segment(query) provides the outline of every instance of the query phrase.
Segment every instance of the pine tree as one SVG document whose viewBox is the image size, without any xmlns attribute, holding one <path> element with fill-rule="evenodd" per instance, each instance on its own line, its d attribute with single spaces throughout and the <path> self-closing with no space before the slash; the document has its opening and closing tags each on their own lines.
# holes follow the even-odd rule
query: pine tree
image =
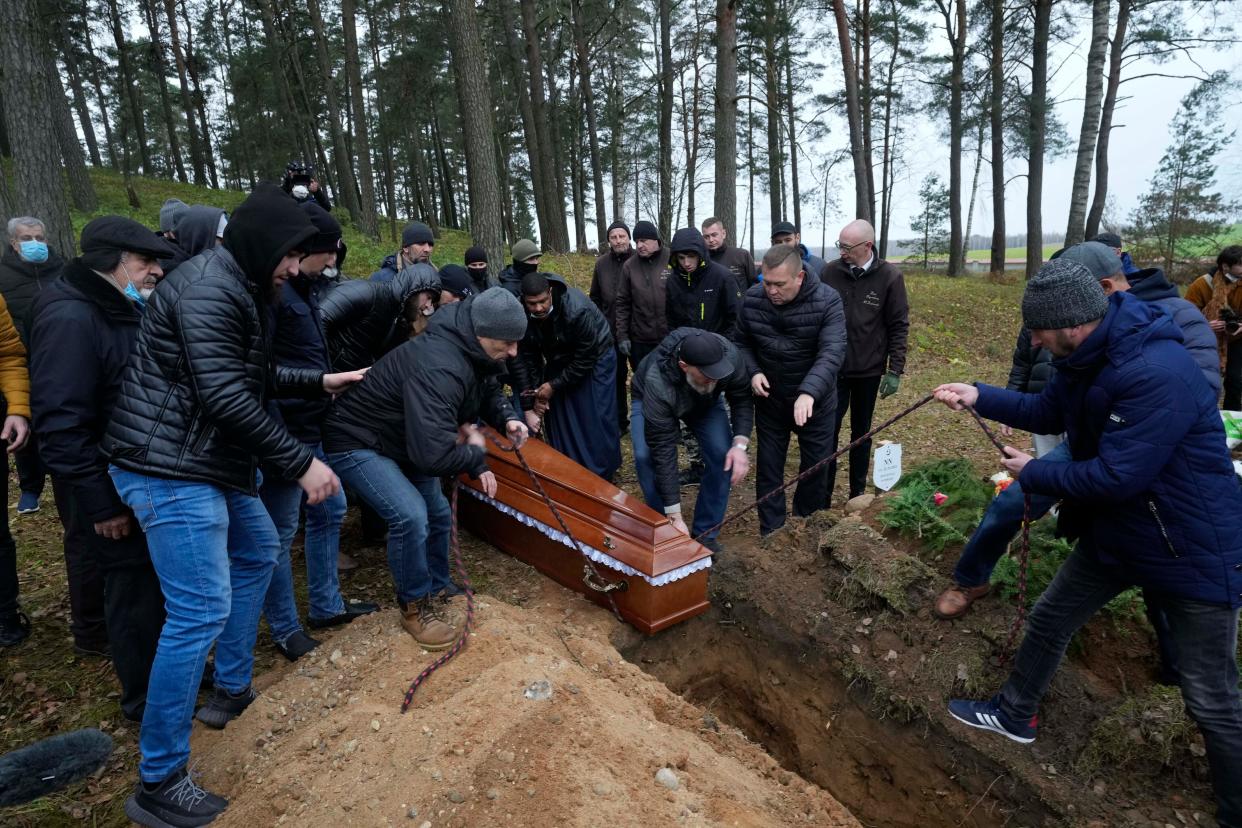
<svg viewBox="0 0 1242 828">
<path fill-rule="evenodd" d="M 950 207 L 949 192 L 936 174 L 930 174 L 924 179 L 919 191 L 920 212 L 911 222 L 911 227 L 918 235 L 912 242 L 912 256 L 921 257 L 923 269 L 928 269 L 931 257 L 948 253 L 950 249 L 950 238 L 946 225 L 949 219 Z"/>
</svg>

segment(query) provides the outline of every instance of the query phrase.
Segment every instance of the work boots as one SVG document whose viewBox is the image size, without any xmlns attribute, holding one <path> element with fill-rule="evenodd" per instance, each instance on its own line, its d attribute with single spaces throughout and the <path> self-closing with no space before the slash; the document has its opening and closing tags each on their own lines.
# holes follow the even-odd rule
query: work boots
<svg viewBox="0 0 1242 828">
<path fill-rule="evenodd" d="M 458 632 L 456 628 L 444 620 L 438 602 L 430 596 L 425 596 L 402 607 L 402 626 L 426 650 L 437 650 L 446 649 L 454 643 Z"/>
<path fill-rule="evenodd" d="M 943 620 L 950 620 L 958 618 L 964 615 L 975 601 L 987 595 L 990 590 L 990 584 L 986 583 L 975 587 L 966 587 L 954 583 L 942 592 L 937 598 L 933 608 L 934 615 Z"/>
</svg>

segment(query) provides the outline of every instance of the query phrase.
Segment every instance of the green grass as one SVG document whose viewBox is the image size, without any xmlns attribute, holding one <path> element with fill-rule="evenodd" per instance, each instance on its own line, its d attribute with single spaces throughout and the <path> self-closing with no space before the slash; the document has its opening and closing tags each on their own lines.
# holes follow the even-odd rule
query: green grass
<svg viewBox="0 0 1242 828">
<path fill-rule="evenodd" d="M 1004 255 L 1007 260 L 1012 259 L 1025 260 L 1027 253 L 1026 246 L 1006 248 Z M 990 249 L 968 250 L 967 255 L 967 261 L 980 261 L 985 262 L 990 260 Z M 1044 244 L 1042 257 L 1045 261 L 1064 245 L 1058 244 Z"/>
</svg>

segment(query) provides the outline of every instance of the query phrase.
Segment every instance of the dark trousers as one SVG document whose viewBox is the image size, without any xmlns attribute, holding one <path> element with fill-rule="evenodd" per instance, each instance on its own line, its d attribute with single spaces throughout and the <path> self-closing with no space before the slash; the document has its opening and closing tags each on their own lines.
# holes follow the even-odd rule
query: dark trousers
<svg viewBox="0 0 1242 828">
<path fill-rule="evenodd" d="M 37 438 L 33 430 L 26 445 L 14 455 L 14 461 L 16 468 L 21 492 L 41 495 L 44 490 L 45 484 L 46 469 L 39 454 Z"/>
<path fill-rule="evenodd" d="M 19 588 L 17 565 L 16 546 L 9 527 L 8 505 L 9 476 L 6 468 L 0 478 L 0 505 L 3 505 L 3 517 L 0 521 L 0 619 L 7 619 L 17 612 Z M 0 452 L 5 444 L 0 440 Z"/>
<path fill-rule="evenodd" d="M 1198 725 L 1204 739 L 1221 826 L 1242 827 L 1242 724 L 1242 703 L 1239 699 L 1237 653 L 1238 609 L 1163 594 L 1158 602 L 1167 624 L 1165 636 L 1177 660 L 1181 689 L 1187 712 Z M 1030 613 L 1025 636 L 1014 659 L 1013 669 L 999 696 L 1004 714 L 1022 722 L 1033 718 L 1074 634 L 1103 606 L 1131 585 L 1122 571 L 1102 564 L 1080 545 L 1071 553 Z"/>
<path fill-rule="evenodd" d="M 79 519 L 69 485 L 54 478 L 52 482 L 56 505 L 64 531 L 63 545 L 67 574 L 71 616 L 70 629 L 76 644 L 89 649 L 97 649 L 107 642 L 104 606 L 104 580 L 92 550 L 94 532 L 93 525 L 83 517 Z"/>
<path fill-rule="evenodd" d="M 636 373 L 639 365 L 645 357 L 660 346 L 658 342 L 649 343 L 645 342 L 631 341 L 631 350 L 629 359 L 632 370 Z"/>
<path fill-rule="evenodd" d="M 800 457 L 799 474 L 832 454 L 831 438 L 836 416 L 833 408 L 816 408 L 811 418 L 801 427 L 795 426 L 793 418 L 794 398 L 773 396 L 755 399 L 755 411 L 758 446 L 756 465 L 756 495 L 761 497 L 781 486 L 785 478 L 785 464 L 791 434 L 798 433 Z M 796 487 L 793 502 L 794 516 L 806 516 L 825 507 L 827 497 L 828 469 L 827 465 L 817 473 L 801 481 Z M 767 534 L 783 526 L 786 519 L 786 500 L 783 494 L 765 501 L 758 509 L 761 534 Z"/>
<path fill-rule="evenodd" d="M 837 383 L 837 399 L 835 428 L 832 438 L 832 451 L 840 447 L 840 430 L 848 410 L 850 420 L 850 437 L 848 442 L 852 442 L 870 430 L 881 377 L 870 377 L 854 378 L 839 377 Z M 868 439 L 849 451 L 849 498 L 861 495 L 865 491 L 872 441 Z M 830 505 L 836 477 L 837 462 L 833 461 L 828 467 L 828 480 L 826 505 Z"/>
<path fill-rule="evenodd" d="M 1223 378 L 1224 394 L 1222 407 L 1226 410 L 1237 411 L 1242 409 L 1242 340 L 1228 344 L 1225 373 Z"/>
<path fill-rule="evenodd" d="M 629 416 L 630 407 L 628 397 L 629 369 L 626 358 L 619 351 L 614 349 L 616 357 L 616 386 L 618 421 L 620 431 L 623 435 L 629 428 Z"/>
</svg>

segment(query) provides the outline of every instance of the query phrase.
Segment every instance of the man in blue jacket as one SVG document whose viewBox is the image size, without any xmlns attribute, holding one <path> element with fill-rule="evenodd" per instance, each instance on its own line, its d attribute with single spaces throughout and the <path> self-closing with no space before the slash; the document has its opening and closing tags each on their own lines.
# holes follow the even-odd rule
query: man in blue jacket
<svg viewBox="0 0 1242 828">
<path fill-rule="evenodd" d="M 948 710 L 959 721 L 1027 744 L 1035 739 L 1038 707 L 1074 633 L 1111 599 L 1136 584 L 1159 596 L 1168 624 L 1169 643 L 1177 654 L 1184 704 L 1204 736 L 1221 825 L 1242 826 L 1242 718 L 1236 658 L 1238 609 L 1242 604 L 1242 494 L 1232 468 L 1212 390 L 1182 344 L 1182 333 L 1167 313 L 1122 291 L 1106 297 L 1101 284 L 1083 264 L 1062 258 L 1046 264 L 1027 285 L 1021 308 L 1033 343 L 1053 351 L 1056 373 L 1040 395 L 1022 394 L 984 385 L 948 384 L 936 388 L 935 396 L 956 411 L 972 405 L 981 415 L 1035 433 L 1067 432 L 1071 462 L 1040 461 L 1007 446 L 1004 464 L 1028 492 L 1063 498 L 1059 528 L 1077 544 L 1034 608 L 1008 680 L 997 695 L 987 701 L 953 700 Z"/>
</svg>

